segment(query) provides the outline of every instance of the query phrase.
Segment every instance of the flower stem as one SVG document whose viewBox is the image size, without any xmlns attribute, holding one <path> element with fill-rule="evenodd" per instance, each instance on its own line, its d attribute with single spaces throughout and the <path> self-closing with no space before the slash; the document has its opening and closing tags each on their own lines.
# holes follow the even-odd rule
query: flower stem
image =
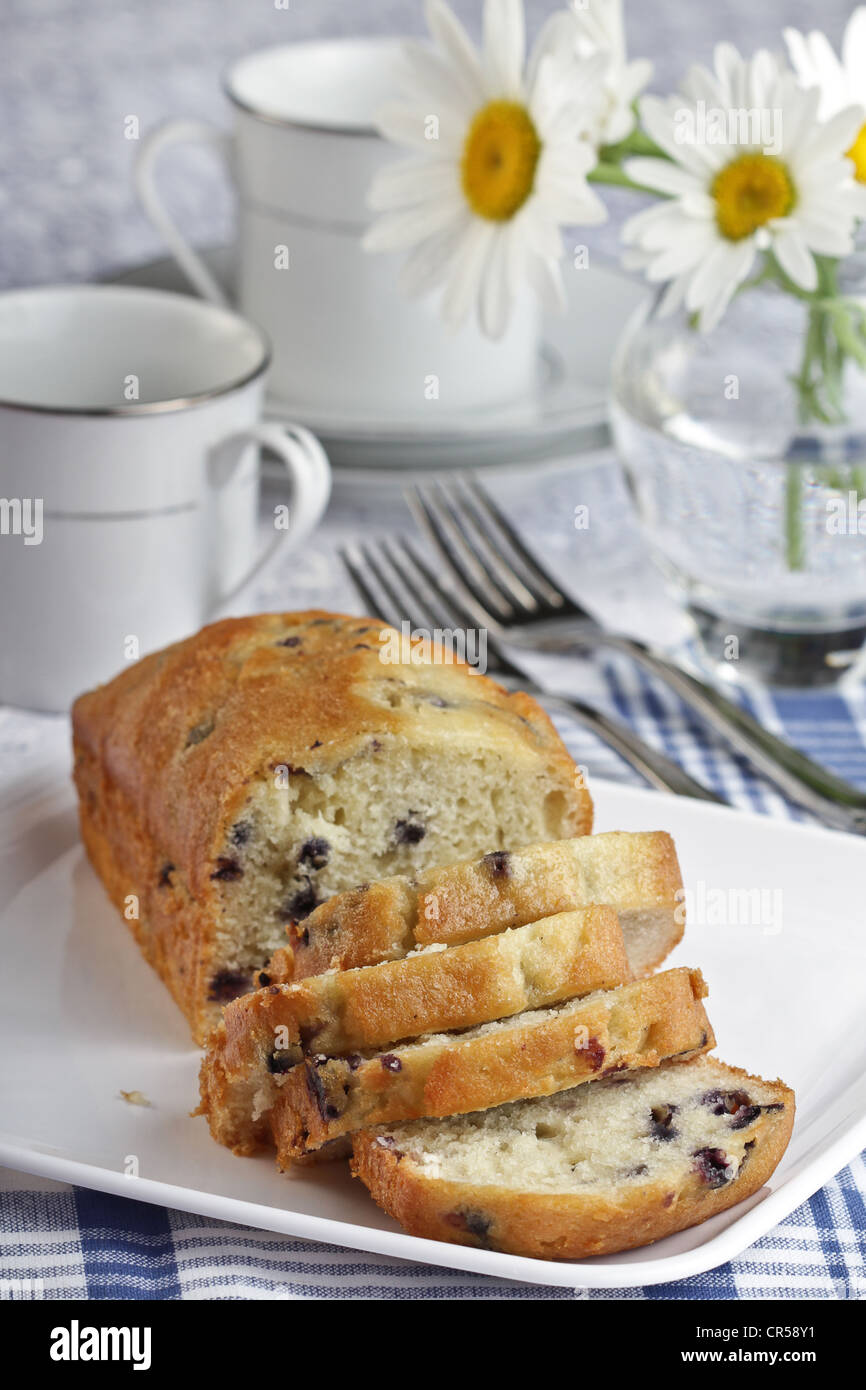
<svg viewBox="0 0 866 1390">
<path fill-rule="evenodd" d="M 648 135 L 637 124 L 631 134 L 616 144 L 604 146 L 599 150 L 599 159 L 606 163 L 618 163 L 628 156 L 646 156 L 668 160 L 670 156 Z"/>
<path fill-rule="evenodd" d="M 807 304 L 807 324 L 799 370 L 793 381 L 798 397 L 798 413 L 801 426 L 813 420 L 830 427 L 845 423 L 843 391 L 846 360 L 852 359 L 862 363 L 866 360 L 860 306 L 839 296 L 836 261 L 819 255 L 816 259 L 818 282 L 815 291 L 805 292 L 793 284 L 773 259 L 771 272 L 784 290 L 794 293 Z M 785 545 L 788 568 L 792 571 L 803 570 L 806 562 L 804 511 L 804 469 L 802 464 L 788 462 L 785 489 Z M 839 468 L 819 467 L 820 459 L 816 458 L 814 467 L 817 478 L 823 485 L 840 491 L 846 480 Z M 851 469 L 849 485 L 858 489 L 857 475 L 864 470 Z M 820 454 L 827 452 L 819 445 Z"/>
<path fill-rule="evenodd" d="M 622 187 L 639 192 L 652 193 L 652 190 L 631 180 L 625 173 L 621 166 L 601 159 L 587 176 L 588 182 Z"/>
<path fill-rule="evenodd" d="M 788 462 L 787 467 L 785 493 L 785 527 L 786 559 L 789 570 L 798 571 L 803 569 L 805 562 L 805 543 L 803 519 L 802 465 Z"/>
</svg>

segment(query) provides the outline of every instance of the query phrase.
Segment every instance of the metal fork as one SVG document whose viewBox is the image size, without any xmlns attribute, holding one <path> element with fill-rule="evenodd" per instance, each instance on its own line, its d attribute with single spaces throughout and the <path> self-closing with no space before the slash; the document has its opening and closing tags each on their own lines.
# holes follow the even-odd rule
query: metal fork
<svg viewBox="0 0 866 1390">
<path fill-rule="evenodd" d="M 626 654 L 670 687 L 717 734 L 748 759 L 776 787 L 827 825 L 861 834 L 866 833 L 866 795 L 762 727 L 747 711 L 637 639 L 608 631 L 566 593 L 526 547 L 517 532 L 473 476 L 461 475 L 408 491 L 405 498 L 416 521 L 442 561 L 441 587 L 499 642 L 540 652 L 557 653 L 603 647 Z"/>
<path fill-rule="evenodd" d="M 452 596 L 446 596 L 429 569 L 404 540 L 387 539 L 374 544 L 347 546 L 339 554 L 365 607 L 399 629 L 404 620 L 414 628 L 464 629 L 473 625 L 471 617 Z M 726 805 L 723 799 L 692 778 L 680 765 L 643 741 L 629 729 L 582 702 L 551 694 L 531 679 L 503 651 L 494 636 L 487 634 L 487 669 L 503 686 L 523 689 L 569 711 L 607 743 L 655 788 Z"/>
</svg>

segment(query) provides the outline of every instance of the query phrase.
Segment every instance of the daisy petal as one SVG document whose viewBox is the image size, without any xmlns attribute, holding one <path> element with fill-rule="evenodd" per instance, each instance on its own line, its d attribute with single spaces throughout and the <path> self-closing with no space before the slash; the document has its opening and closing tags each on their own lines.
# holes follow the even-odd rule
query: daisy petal
<svg viewBox="0 0 866 1390">
<path fill-rule="evenodd" d="M 717 242 L 716 236 L 708 230 L 703 235 L 690 237 L 673 244 L 653 261 L 648 272 L 648 277 L 651 282 L 666 281 L 691 270 L 709 254 Z"/>
<path fill-rule="evenodd" d="M 808 47 L 804 35 L 800 31 L 791 27 L 787 27 L 782 30 L 791 64 L 804 86 L 813 86 L 810 57 Z"/>
<path fill-rule="evenodd" d="M 484 35 L 483 58 L 487 92 L 490 97 L 508 97 L 518 99 L 523 95 L 523 71 L 525 60 L 525 24 L 523 0 L 485 0 L 483 15 L 483 29 Z"/>
<path fill-rule="evenodd" d="M 739 282 L 738 276 L 744 279 L 754 259 L 755 250 L 751 238 L 746 238 L 736 243 L 719 240 L 690 279 L 686 295 L 686 306 L 691 311 L 703 309 L 709 304 L 720 299 L 727 289 L 730 297 Z"/>
<path fill-rule="evenodd" d="M 661 193 L 676 196 L 693 192 L 702 186 L 695 174 L 670 161 L 651 157 L 634 157 L 625 161 L 623 166 L 627 175 L 636 182 Z"/>
<path fill-rule="evenodd" d="M 489 338 L 496 340 L 502 337 L 506 329 L 511 306 L 509 289 L 508 238 L 499 230 L 495 236 L 490 246 L 482 279 L 479 309 L 482 329 Z"/>
<path fill-rule="evenodd" d="M 563 51 L 568 46 L 573 49 L 576 38 L 576 27 L 573 14 L 566 10 L 557 10 L 544 21 L 535 41 L 526 71 L 526 86 L 531 104 L 533 94 L 539 74 L 540 66 L 545 58 Z"/>
<path fill-rule="evenodd" d="M 419 42 L 413 45 L 407 76 L 400 89 L 405 103 L 415 106 L 423 103 L 428 111 L 438 113 L 444 108 L 449 108 L 459 115 L 462 122 L 467 121 L 478 107 L 480 98 L 479 88 L 468 81 L 460 69 L 448 63 L 437 49 Z"/>
<path fill-rule="evenodd" d="M 684 302 L 688 281 L 687 276 L 679 276 L 670 282 L 661 297 L 658 304 L 658 311 L 661 317 L 667 317 L 680 309 Z"/>
<path fill-rule="evenodd" d="M 746 279 L 754 262 L 754 247 L 748 238 L 740 242 L 725 248 L 727 252 L 726 262 L 714 291 L 706 300 L 700 314 L 700 326 L 703 331 L 708 332 L 715 328 L 722 317 L 739 285 Z"/>
<path fill-rule="evenodd" d="M 702 101 L 707 109 L 723 109 L 726 96 L 714 74 L 701 65 L 695 64 L 689 70 L 681 84 L 681 91 L 694 105 Z"/>
<path fill-rule="evenodd" d="M 812 137 L 808 146 L 809 160 L 824 160 L 844 155 L 853 143 L 864 121 L 866 114 L 862 107 L 852 106 L 840 111 L 828 121 L 814 128 Z"/>
<path fill-rule="evenodd" d="M 568 146 L 545 145 L 536 171 L 535 191 L 554 222 L 581 225 L 595 224 L 607 219 L 606 206 L 585 180 L 585 174 L 594 162 L 594 155 L 585 143 Z"/>
<path fill-rule="evenodd" d="M 866 51 L 857 60 L 853 60 L 853 52 L 858 46 L 858 28 L 853 15 L 846 32 L 842 53 L 851 55 L 840 62 L 825 36 L 817 31 L 805 36 L 794 28 L 783 31 L 794 73 L 801 87 L 817 89 L 820 98 L 819 115 L 822 120 L 826 119 L 851 101 L 858 101 L 862 95 L 862 74 L 866 65 Z M 853 41 L 852 49 L 848 49 L 849 33 Z"/>
<path fill-rule="evenodd" d="M 427 203 L 423 206 L 386 212 L 371 225 L 363 240 L 364 249 L 368 251 L 389 251 L 403 249 L 421 242 L 431 235 L 452 225 L 456 216 L 454 207 Z"/>
<path fill-rule="evenodd" d="M 721 104 L 724 108 L 737 110 L 747 106 L 746 79 L 745 65 L 738 51 L 731 43 L 723 42 L 716 45 L 714 53 L 714 69 L 725 99 Z"/>
<path fill-rule="evenodd" d="M 845 71 L 849 74 L 858 74 L 861 84 L 866 73 L 866 7 L 860 5 L 851 15 L 845 30 L 842 47 L 842 59 Z"/>
<path fill-rule="evenodd" d="M 420 298 L 432 291 L 445 280 L 449 266 L 459 254 L 462 240 L 470 224 L 470 218 L 468 212 L 463 218 L 455 219 L 454 224 L 418 243 L 409 253 L 400 271 L 398 279 L 401 290 L 411 298 Z"/>
<path fill-rule="evenodd" d="M 558 260 L 562 253 L 562 234 L 559 223 L 545 214 L 542 201 L 534 196 L 527 204 L 521 215 L 523 225 L 529 250 L 537 256 L 544 259 Z"/>
<path fill-rule="evenodd" d="M 384 105 L 377 114 L 377 129 L 392 142 L 429 155 L 432 147 L 439 156 L 456 154 L 459 150 L 459 142 L 455 140 L 455 130 L 460 121 L 450 117 L 448 112 L 437 112 L 438 127 L 435 140 L 430 138 L 428 123 L 430 113 L 420 107 L 410 108 L 398 103 Z"/>
<path fill-rule="evenodd" d="M 567 306 L 567 297 L 560 262 L 555 258 L 532 256 L 528 266 L 528 275 L 530 283 L 544 308 L 549 312 L 562 313 Z"/>
<path fill-rule="evenodd" d="M 807 246 L 799 229 L 794 222 L 790 220 L 776 228 L 773 238 L 773 251 L 782 269 L 798 286 L 807 291 L 816 290 L 818 281 L 817 271 L 813 257 Z"/>
<path fill-rule="evenodd" d="M 678 205 L 665 202 L 653 205 L 627 219 L 622 228 L 622 241 L 627 245 L 642 244 L 651 250 L 656 245 L 663 244 L 668 237 L 676 234 L 682 223 L 681 213 Z M 659 235 L 654 238 L 657 228 Z"/>
<path fill-rule="evenodd" d="M 407 206 L 416 206 L 429 200 L 449 199 L 462 203 L 458 172 L 453 160 L 424 160 L 417 157 L 391 163 L 377 172 L 368 192 L 368 206 L 376 211 L 388 211 Z"/>
<path fill-rule="evenodd" d="M 426 0 L 425 16 L 431 35 L 440 45 L 461 76 L 462 81 L 479 93 L 483 90 L 481 65 L 475 48 L 465 29 L 444 0 Z"/>
<path fill-rule="evenodd" d="M 853 239 L 849 230 L 835 225 L 828 225 L 813 221 L 803 215 L 799 215 L 796 220 L 800 228 L 805 243 L 813 253 L 837 258 L 850 255 L 853 249 Z"/>
<path fill-rule="evenodd" d="M 683 102 L 674 98 L 675 109 L 671 110 L 668 103 L 658 98 L 648 96 L 641 99 L 639 106 L 640 115 L 647 133 L 673 162 L 691 170 L 699 176 L 705 176 L 707 169 L 714 166 L 715 160 L 710 146 L 676 139 L 678 112 L 683 111 Z"/>
<path fill-rule="evenodd" d="M 442 300 L 442 315 L 446 323 L 456 328 L 463 323 L 474 304 L 478 302 L 483 276 L 496 233 L 493 224 L 484 222 L 479 219 L 473 219 L 465 230 L 448 275 Z"/>
</svg>

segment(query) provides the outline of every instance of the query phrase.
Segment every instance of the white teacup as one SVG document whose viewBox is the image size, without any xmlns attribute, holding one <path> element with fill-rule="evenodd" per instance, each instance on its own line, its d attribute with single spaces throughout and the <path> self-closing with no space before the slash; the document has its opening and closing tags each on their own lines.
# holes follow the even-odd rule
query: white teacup
<svg viewBox="0 0 866 1390">
<path fill-rule="evenodd" d="M 322 447 L 306 430 L 259 423 L 270 347 L 259 330 L 235 314 L 186 296 L 133 288 L 81 286 L 14 291 L 0 298 L 0 701 L 45 710 L 63 710 L 77 693 L 114 674 L 125 662 L 194 631 L 234 594 L 286 537 L 295 545 L 312 529 L 327 504 L 331 479 Z M 291 479 L 291 494 L 274 535 L 262 554 L 257 531 L 260 448 L 263 444 L 280 456 Z"/>
<path fill-rule="evenodd" d="M 365 253 L 360 241 L 372 217 L 365 198 L 375 172 L 402 154 L 377 134 L 372 121 L 395 87 L 402 46 L 395 39 L 353 39 L 288 45 L 259 51 L 240 60 L 227 75 L 227 91 L 236 108 L 233 138 L 198 121 L 180 120 L 157 129 L 142 146 L 136 170 L 137 187 L 145 208 L 195 289 L 213 302 L 225 303 L 223 291 L 167 213 L 154 182 L 159 155 L 171 144 L 204 141 L 226 152 L 238 196 L 237 283 L 240 309 L 265 328 L 274 345 L 273 393 L 298 411 L 355 413 L 365 417 L 428 415 L 432 400 L 446 413 L 511 401 L 530 390 L 537 367 L 539 315 L 529 297 L 517 305 L 508 332 L 498 343 L 488 341 L 473 322 L 455 333 L 439 321 L 435 296 L 419 303 L 405 298 L 397 283 L 401 255 Z"/>
</svg>

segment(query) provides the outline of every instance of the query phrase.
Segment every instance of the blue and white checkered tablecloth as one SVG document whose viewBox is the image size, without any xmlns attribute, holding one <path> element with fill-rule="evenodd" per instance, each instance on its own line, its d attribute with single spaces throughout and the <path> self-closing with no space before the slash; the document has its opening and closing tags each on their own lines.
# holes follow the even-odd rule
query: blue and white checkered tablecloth
<svg viewBox="0 0 866 1390">
<path fill-rule="evenodd" d="M 520 1284 L 276 1235 L 0 1170 L 0 1282 L 31 1280 L 44 1298 L 253 1299 L 540 1299 L 848 1298 L 866 1296 L 866 1155 L 861 1156 L 779 1226 L 734 1261 L 707 1274 L 672 1284 L 622 1290 L 573 1290 Z M 627 718 L 641 734 L 667 750 L 734 803 L 773 814 L 794 815 L 769 788 L 755 782 L 743 764 L 706 739 L 671 695 L 618 661 L 602 666 L 595 679 L 609 691 L 609 708 Z M 811 754 L 866 788 L 866 696 L 790 695 L 769 702 L 761 714 L 778 719 L 778 728 Z M 597 776 L 626 777 L 621 763 L 590 735 L 557 719 L 572 753 Z"/>
</svg>

